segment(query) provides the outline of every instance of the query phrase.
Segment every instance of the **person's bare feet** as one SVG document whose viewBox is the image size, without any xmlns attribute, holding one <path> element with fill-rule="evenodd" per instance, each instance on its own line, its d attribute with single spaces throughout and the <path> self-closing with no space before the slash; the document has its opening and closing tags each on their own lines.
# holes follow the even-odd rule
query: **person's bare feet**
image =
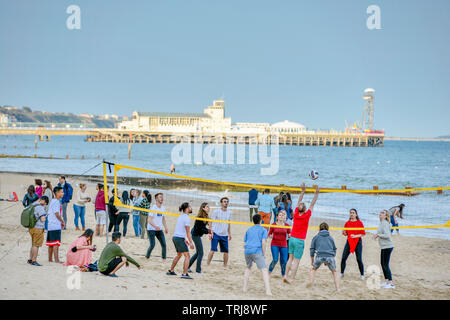
<svg viewBox="0 0 450 320">
<path fill-rule="evenodd" d="M 310 281 L 308 284 L 307 282 L 306 288 L 310 289 L 311 287 L 312 289 L 312 284 Z"/>
<path fill-rule="evenodd" d="M 283 278 L 283 282 L 289 284 L 291 284 L 291 281 L 286 278 Z"/>
<path fill-rule="evenodd" d="M 272 296 L 272 295 L 271 291 L 266 291 L 266 295 L 271 296 Z"/>
</svg>

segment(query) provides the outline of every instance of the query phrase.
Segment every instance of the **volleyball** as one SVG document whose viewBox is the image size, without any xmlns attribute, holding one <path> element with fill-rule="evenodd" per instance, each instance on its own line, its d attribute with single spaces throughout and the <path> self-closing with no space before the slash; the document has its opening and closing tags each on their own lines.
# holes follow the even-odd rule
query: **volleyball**
<svg viewBox="0 0 450 320">
<path fill-rule="evenodd" d="M 317 180 L 319 176 L 319 175 L 318 171 L 314 170 L 311 170 L 309 174 L 309 177 L 313 180 Z"/>
</svg>

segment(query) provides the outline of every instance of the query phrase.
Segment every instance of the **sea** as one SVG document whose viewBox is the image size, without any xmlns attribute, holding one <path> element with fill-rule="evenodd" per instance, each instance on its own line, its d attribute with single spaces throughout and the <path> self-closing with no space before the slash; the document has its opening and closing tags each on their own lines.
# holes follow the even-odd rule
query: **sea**
<svg viewBox="0 0 450 320">
<path fill-rule="evenodd" d="M 46 157 L 52 155 L 54 159 L 12 158 L 0 158 L 0 171 L 67 174 L 77 174 L 102 175 L 102 166 L 97 166 L 102 160 L 140 168 L 169 173 L 171 164 L 175 164 L 176 174 L 213 180 L 257 184 L 299 186 L 303 181 L 309 186 L 316 184 L 323 188 L 339 188 L 344 184 L 349 189 L 372 189 L 375 185 L 380 189 L 402 189 L 408 186 L 413 188 L 450 187 L 450 142 L 418 141 L 385 141 L 384 147 L 364 148 L 310 146 L 269 146 L 264 147 L 236 145 L 186 145 L 164 144 L 132 144 L 131 149 L 131 159 L 128 158 L 128 144 L 88 142 L 82 136 L 52 136 L 50 141 L 39 141 L 35 149 L 35 136 L 0 136 L 0 154 Z M 378 213 L 401 203 L 405 204 L 404 219 L 399 221 L 401 226 L 444 225 L 450 218 L 450 189 L 439 195 L 436 191 L 424 192 L 412 197 L 367 195 L 360 195 L 344 193 L 321 193 L 314 212 L 317 217 L 342 221 L 342 226 L 348 218 L 349 209 L 356 208 L 364 225 L 376 227 L 378 223 Z M 414 228 L 400 230 L 402 235 L 450 239 L 450 228 Z M 231 193 L 231 206 L 242 209 L 247 207 L 248 193 Z M 218 196 L 214 193 L 193 190 L 197 197 L 208 199 Z M 145 176 L 141 171 L 121 170 L 120 175 Z M 319 172 L 319 178 L 313 182 L 308 175 L 311 170 Z M 313 195 L 306 194 L 305 199 L 307 205 Z M 292 199 L 295 204 L 299 194 L 292 194 Z"/>
</svg>

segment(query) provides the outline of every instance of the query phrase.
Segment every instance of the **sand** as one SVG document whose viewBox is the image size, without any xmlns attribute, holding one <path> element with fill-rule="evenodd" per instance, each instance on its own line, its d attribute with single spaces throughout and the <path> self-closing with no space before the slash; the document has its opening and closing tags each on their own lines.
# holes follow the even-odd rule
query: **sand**
<svg viewBox="0 0 450 320">
<path fill-rule="evenodd" d="M 169 230 L 166 240 L 168 247 L 168 260 L 162 263 L 160 247 L 158 241 L 149 262 L 144 256 L 149 244 L 147 239 L 135 238 L 131 217 L 129 221 L 127 237 L 122 239 L 121 248 L 143 265 L 142 271 L 133 266 L 119 270 L 117 278 L 105 277 L 97 272 L 69 273 L 68 268 L 48 261 L 47 249 L 44 244 L 39 253 L 38 260 L 42 267 L 34 267 L 27 264 L 31 242 L 28 232 L 20 224 L 20 215 L 23 209 L 22 204 L 0 201 L 0 299 L 9 299 L 92 299 L 197 299 L 201 300 L 234 299 L 268 300 L 273 299 L 343 299 L 347 300 L 376 299 L 450 299 L 450 241 L 446 240 L 416 237 L 393 236 L 395 246 L 390 264 L 396 289 L 369 289 L 367 284 L 378 277 L 368 272 L 370 266 L 380 267 L 380 250 L 377 243 L 369 233 L 363 240 L 363 259 L 366 270 L 366 282 L 360 279 L 355 257 L 351 255 L 348 260 L 345 278 L 341 280 L 341 292 L 335 292 L 330 271 L 323 266 L 317 271 L 315 285 L 310 289 L 306 288 L 310 270 L 309 245 L 317 230 L 309 230 L 305 243 L 305 250 L 296 279 L 292 285 L 282 283 L 279 263 L 275 269 L 271 279 L 273 297 L 266 297 L 260 273 L 254 265 L 247 294 L 242 292 L 243 276 L 245 267 L 243 241 L 247 226 L 232 225 L 229 266 L 224 269 L 221 254 L 217 252 L 210 266 L 206 267 L 206 257 L 210 248 L 210 242 L 204 237 L 203 242 L 205 253 L 202 275 L 192 274 L 194 281 L 165 275 L 176 253 L 171 238 L 176 222 L 176 217 L 167 217 Z M 0 173 L 0 197 L 5 198 L 11 191 L 16 191 L 21 201 L 28 185 L 33 183 L 34 177 L 26 174 Z M 68 208 L 68 229 L 62 233 L 62 245 L 60 249 L 60 259 L 64 262 L 69 244 L 83 232 L 74 230 L 72 201 Z M 341 254 L 347 239 L 336 231 L 332 231 L 338 250 L 336 261 L 339 270 Z M 88 204 L 86 208 L 87 227 L 95 228 L 93 204 Z M 98 249 L 93 255 L 93 260 L 98 259 L 105 244 L 105 237 L 97 237 L 93 239 Z M 95 198 L 95 185 L 89 182 L 87 192 Z M 80 288 L 73 288 L 74 279 L 80 276 Z M 79 181 L 68 178 L 68 182 L 74 186 L 74 194 Z M 174 270 L 180 275 L 182 270 L 182 260 Z M 55 176 L 39 176 L 56 183 Z M 266 254 L 267 265 L 272 261 L 269 249 Z M 193 211 L 197 212 L 196 202 Z"/>
</svg>

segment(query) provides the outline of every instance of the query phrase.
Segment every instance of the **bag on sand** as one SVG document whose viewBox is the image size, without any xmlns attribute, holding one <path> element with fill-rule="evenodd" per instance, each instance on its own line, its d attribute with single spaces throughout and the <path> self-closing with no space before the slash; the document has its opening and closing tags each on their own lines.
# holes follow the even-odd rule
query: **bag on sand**
<svg viewBox="0 0 450 320">
<path fill-rule="evenodd" d="M 30 205 L 22 211 L 21 218 L 21 225 L 26 228 L 32 228 L 36 225 L 37 221 L 37 219 L 34 214 L 35 207 L 34 205 Z"/>
</svg>

